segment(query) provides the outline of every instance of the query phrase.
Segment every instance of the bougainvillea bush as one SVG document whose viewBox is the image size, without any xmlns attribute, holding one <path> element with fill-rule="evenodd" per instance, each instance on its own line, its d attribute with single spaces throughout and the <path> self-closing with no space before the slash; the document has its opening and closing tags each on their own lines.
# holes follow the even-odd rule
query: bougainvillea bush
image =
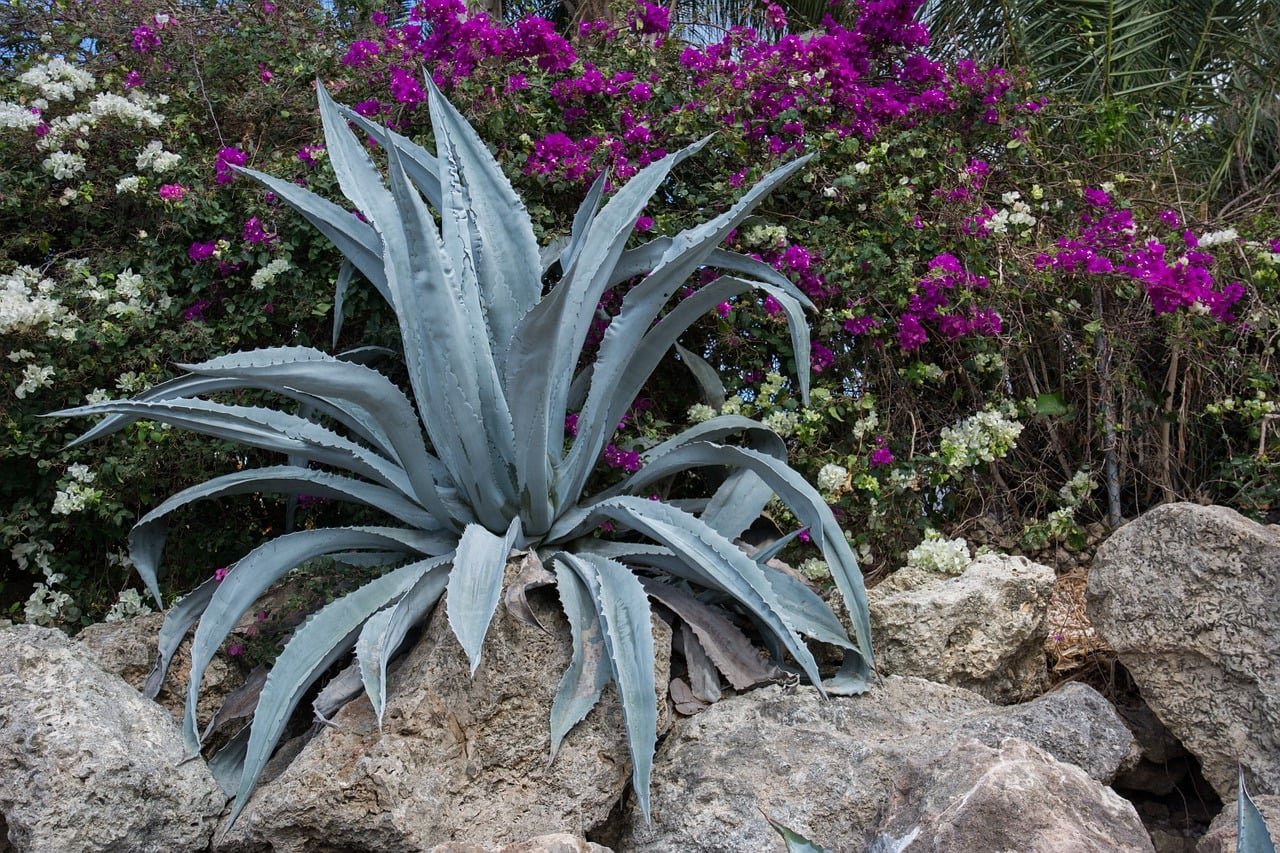
<svg viewBox="0 0 1280 853">
<path fill-rule="evenodd" d="M 96 619 L 129 576 L 107 557 L 148 498 L 221 468 L 223 449 L 191 445 L 181 471 L 160 460 L 157 444 L 187 441 L 143 423 L 101 448 L 58 453 L 68 435 L 36 414 L 162 378 L 190 353 L 284 341 L 329 345 L 339 258 L 269 194 L 233 176 L 238 164 L 286 175 L 333 198 L 333 179 L 310 102 L 317 75 L 362 115 L 426 142 L 425 70 L 472 121 L 529 207 L 540 242 L 568 233 L 578 197 L 606 170 L 612 183 L 710 133 L 706 154 L 671 178 L 635 230 L 671 233 L 722 210 L 775 165 L 803 151 L 818 155 L 800 180 L 778 192 L 729 238 L 728 248 L 755 255 L 792 279 L 814 303 L 810 403 L 800 402 L 785 319 L 772 299 L 745 295 L 721 304 L 681 340 L 690 355 L 660 367 L 603 453 L 606 481 L 636 470 L 642 451 L 689 422 L 735 412 L 761 419 L 787 440 L 794 463 L 819 485 L 869 568 L 892 569 L 932 529 L 967 536 L 980 522 L 1026 548 L 1076 539 L 1081 525 L 1179 496 L 1220 500 L 1260 514 L 1271 508 L 1275 266 L 1280 257 L 1275 222 L 1215 222 L 1212 211 L 1183 208 L 1174 175 L 1144 174 L 1142 151 L 1127 159 L 1064 148 L 1054 132 L 1074 109 L 1012 72 L 971 61 L 936 63 L 910 0 L 862 2 L 816 31 L 789 35 L 781 8 L 768 10 L 779 37 L 733 28 L 716 42 L 687 43 L 665 8 L 641 3 L 564 32 L 538 17 L 496 22 L 451 0 L 430 0 L 400 18 L 374 11 L 346 21 L 296 4 L 228 3 L 213 11 L 93 3 L 95 14 L 34 21 L 4 80 L 0 215 L 15 238 L 0 251 L 13 304 L 55 300 L 76 317 L 6 326 L 6 465 L 15 465 L 1 530 L 17 571 L 3 595 L 20 609 L 47 565 L 41 618 L 55 620 L 54 594 Z M 347 289 L 336 309 L 343 322 L 338 345 L 396 344 L 394 327 L 361 287 Z M 283 504 L 245 502 L 245 541 L 283 523 Z M 21 76 L 60 57 L 94 83 L 57 69 L 58 99 Z M 215 556 L 191 554 L 188 582 L 208 575 L 243 542 L 213 540 Z M 819 578 L 825 567 L 799 538 L 786 554 Z M 624 290 L 602 302 L 590 342 L 600 340 Z M 724 385 L 688 381 L 699 360 L 715 369 Z M 781 534 L 799 527 L 781 506 L 767 511 Z M 88 129 L 57 120 L 95 109 L 101 113 Z M 321 520 L 330 507 L 309 501 L 298 523 Z M 156 128 L 138 110 L 165 117 Z"/>
</svg>

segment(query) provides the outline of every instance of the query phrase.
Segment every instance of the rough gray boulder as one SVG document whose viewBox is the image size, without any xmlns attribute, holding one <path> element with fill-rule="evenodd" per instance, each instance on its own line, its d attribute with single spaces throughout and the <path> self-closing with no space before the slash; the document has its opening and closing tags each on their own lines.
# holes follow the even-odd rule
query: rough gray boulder
<svg viewBox="0 0 1280 853">
<path fill-rule="evenodd" d="M 613 853 L 609 848 L 587 841 L 579 836 L 568 833 L 551 833 L 524 841 L 500 846 L 475 844 L 467 842 L 453 842 L 433 847 L 429 853 Z"/>
<path fill-rule="evenodd" d="M 1048 629 L 1047 612 L 1054 585 L 1054 570 L 1021 557 L 986 555 L 971 562 L 961 575 L 949 575 L 908 567 L 897 572 L 868 592 L 877 669 L 886 674 L 911 675 L 972 690 L 997 703 L 1012 703 L 1032 698 L 1042 691 L 1047 677 L 1044 644 Z"/>
<path fill-rule="evenodd" d="M 11 843 L 20 851 L 190 851 L 206 849 L 226 801 L 202 761 L 183 762 L 185 751 L 177 725 L 169 714 L 117 677 L 97 667 L 89 653 L 58 631 L 26 625 L 0 630 L 0 811 Z"/>
<path fill-rule="evenodd" d="M 626 851 L 707 851 L 711 853 L 781 849 L 779 837 L 768 824 L 768 817 L 833 850 L 864 850 L 879 833 L 880 824 L 902 768 L 912 761 L 928 768 L 958 743 L 976 739 L 996 749 L 1010 737 L 1026 738 L 1052 757 L 1079 760 L 1085 736 L 1097 736 L 1108 743 L 1090 763 L 1099 778 L 1109 778 L 1132 747 L 1132 737 L 1114 712 L 1085 686 L 1039 700 L 1045 707 L 1034 709 L 995 706 L 973 692 L 919 679 L 892 676 L 865 695 L 822 700 L 812 688 L 769 687 L 723 700 L 694 717 L 677 721 L 659 751 L 652 779 L 652 826 L 646 826 L 633 797 L 629 798 L 622 834 L 614 846 Z M 1070 727 L 1049 724 L 1056 713 L 1075 721 Z M 1008 815 L 1009 822 L 1023 820 L 1021 815 Z"/>
<path fill-rule="evenodd" d="M 272 850 L 276 853 L 324 853 L 328 851 L 422 851 L 451 841 L 481 847 L 518 843 L 543 834 L 567 831 L 583 834 L 605 821 L 629 779 L 631 768 L 620 707 L 610 686 L 599 705 L 567 737 L 549 766 L 549 707 L 562 675 L 570 662 L 569 631 L 553 594 L 530 595 L 534 615 L 550 632 L 527 625 L 500 608 L 488 633 L 479 667 L 472 679 L 465 655 L 449 629 L 443 607 L 430 619 L 423 638 L 392 673 L 382 731 L 365 696 L 345 706 L 276 778 L 260 787 L 236 825 L 217 844 L 220 851 Z M 655 646 L 659 653 L 655 688 L 662 696 L 660 727 L 667 721 L 665 692 L 669 676 L 670 630 L 658 619 Z"/>
<path fill-rule="evenodd" d="M 1139 760 L 1140 750 L 1123 720 L 1108 700 L 1091 687 L 1072 681 L 1031 702 L 972 716 L 956 724 L 955 735 L 972 737 L 989 746 L 998 746 L 1002 739 L 1011 737 L 1039 745 L 1059 760 L 1079 767 L 1094 780 L 1107 784 Z"/>
<path fill-rule="evenodd" d="M 1186 504 L 1160 506 L 1117 531 L 1099 548 L 1087 587 L 1088 616 L 1128 669 L 1153 712 L 1201 763 L 1204 776 L 1225 802 L 1234 799 L 1237 760 L 1244 764 L 1251 791 L 1280 795 L 1280 606 L 1280 535 L 1276 528 L 1259 525 L 1229 509 Z"/>
<path fill-rule="evenodd" d="M 951 853 L 955 851 L 1033 851 L 1037 853 L 1152 853 L 1153 845 L 1132 805 L 1073 765 L 1060 762 L 1025 741 L 1012 738 L 993 748 L 974 740 L 961 741 L 926 762 L 912 760 L 894 782 L 893 793 L 881 822 L 878 843 L 885 849 L 901 853 Z"/>
</svg>

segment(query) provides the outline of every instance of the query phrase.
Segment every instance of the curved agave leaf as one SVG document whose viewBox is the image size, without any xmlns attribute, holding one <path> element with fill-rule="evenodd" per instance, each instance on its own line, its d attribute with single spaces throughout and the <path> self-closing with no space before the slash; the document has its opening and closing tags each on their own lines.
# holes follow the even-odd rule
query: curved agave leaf
<svg viewBox="0 0 1280 853">
<path fill-rule="evenodd" d="M 738 273 L 771 285 L 789 295 L 807 309 L 815 310 L 814 303 L 791 280 L 771 266 L 755 258 L 728 249 L 716 248 L 707 256 L 704 266 Z M 673 237 L 659 236 L 644 244 L 624 252 L 615 267 L 610 283 L 611 287 L 636 276 L 650 273 L 670 248 Z"/>
<path fill-rule="evenodd" d="M 207 607 L 218 584 L 216 578 L 209 578 L 169 608 L 157 637 L 157 661 L 141 692 L 149 699 L 153 699 L 158 695 L 173 657 L 193 625 L 197 622 Z M 164 607 L 156 589 L 157 604 Z"/>
<path fill-rule="evenodd" d="M 778 600 L 790 623 L 802 634 L 818 641 L 845 649 L 857 651 L 855 645 L 850 639 L 844 627 L 823 599 L 802 581 L 782 571 L 761 563 L 762 568 L 778 596 Z"/>
<path fill-rule="evenodd" d="M 585 236 L 598 213 L 609 173 L 606 169 L 598 175 L 576 211 L 566 243 L 559 257 L 562 274 L 566 276 L 573 268 L 582 248 Z"/>
<path fill-rule="evenodd" d="M 857 650 L 868 669 L 872 664 L 869 615 L 865 589 L 859 568 L 839 526 L 825 501 L 799 474 L 774 457 L 750 449 L 707 443 L 694 443 L 672 450 L 635 474 L 629 482 L 630 488 L 642 488 L 647 483 L 671 473 L 706 465 L 746 467 L 763 479 L 815 536 L 853 620 Z"/>
<path fill-rule="evenodd" d="M 761 568 L 737 547 L 695 517 L 662 503 L 633 497 L 615 497 L 592 506 L 592 517 L 617 521 L 667 546 L 685 563 L 713 579 L 718 587 L 729 593 L 757 618 L 765 628 L 779 640 L 821 693 L 825 695 L 816 662 L 808 649 L 784 616 L 784 610 L 768 577 Z"/>
<path fill-rule="evenodd" d="M 209 759 L 208 767 L 215 780 L 226 797 L 231 798 L 236 796 L 243 769 L 250 733 L 250 726 L 246 725 Z"/>
<path fill-rule="evenodd" d="M 687 349 L 677 342 L 675 346 L 681 360 L 688 368 L 702 390 L 704 398 L 708 404 L 717 410 L 724 405 L 727 396 L 725 387 L 714 367 L 701 356 Z"/>
<path fill-rule="evenodd" d="M 572 658 L 569 668 L 565 671 L 554 699 L 550 715 L 551 743 L 549 760 L 553 760 L 565 736 L 598 702 L 603 689 L 614 677 L 603 635 L 603 630 L 588 588 L 582 578 L 563 561 L 556 560 L 554 564 L 558 592 L 571 630 Z"/>
<path fill-rule="evenodd" d="M 331 345 L 335 350 L 338 346 L 340 335 L 343 326 L 345 298 L 356 268 L 350 260 L 344 257 L 335 283 L 334 298 L 332 313 L 333 317 L 333 327 Z"/>
<path fill-rule="evenodd" d="M 404 173 L 395 147 L 388 149 L 388 168 L 396 214 L 384 231 L 390 287 L 397 298 L 396 310 L 418 406 L 432 442 L 460 487 L 466 492 L 478 519 L 490 528 L 504 528 L 516 497 L 507 462 L 514 457 L 514 432 L 492 354 L 483 331 L 483 313 L 474 288 L 463 287 L 432 217 Z M 447 210 L 441 216 L 446 221 L 460 212 Z M 442 420 L 431 410 L 438 405 L 446 417 Z"/>
<path fill-rule="evenodd" d="M 403 467 L 413 486 L 412 494 L 439 519 L 457 528 L 454 514 L 440 497 L 439 464 L 427 450 L 422 438 L 421 424 L 413 405 L 392 382 L 379 372 L 359 364 L 341 360 L 309 347 L 274 347 L 226 355 L 197 364 L 179 365 L 195 375 L 241 378 L 259 383 L 272 390 L 294 389 L 323 398 L 334 397 L 352 402 L 367 412 L 376 412 L 376 425 L 391 444 L 395 460 Z"/>
<path fill-rule="evenodd" d="M 185 375 L 161 383 L 135 396 L 132 401 L 149 402 L 201 397 L 218 392 L 234 390 L 271 390 L 331 418 L 389 458 L 396 457 L 390 441 L 375 418 L 368 412 L 348 401 L 331 399 L 300 392 L 291 388 L 269 387 L 259 383 L 226 377 L 219 378 Z M 104 418 L 68 445 L 69 448 L 115 433 L 141 419 L 142 415 L 113 414 Z M 338 360 L 362 363 L 374 354 L 384 352 L 383 348 L 367 347 L 342 353 L 337 356 Z M 308 414 L 300 411 L 298 416 L 306 418 Z"/>
<path fill-rule="evenodd" d="M 609 275 L 641 211 L 673 167 L 705 145 L 705 139 L 647 166 L 623 186 L 589 223 L 575 262 L 562 280 L 518 324 L 510 347 L 503 380 L 509 397 L 516 433 L 523 439 L 515 461 L 520 497 L 520 507 L 526 534 L 542 536 L 552 525 L 557 502 L 553 497 L 553 469 L 563 447 L 566 404 L 575 366 L 589 331 L 596 307 L 607 285 Z"/>
<path fill-rule="evenodd" d="M 504 536 L 498 536 L 479 525 L 467 525 L 457 546 L 447 587 L 446 610 L 450 625 L 467 655 L 473 677 L 478 666 L 484 639 L 500 598 L 506 561 L 515 543 L 521 535 L 519 517 L 512 520 Z"/>
<path fill-rule="evenodd" d="M 409 178 L 432 206 L 438 209 L 442 206 L 442 197 L 439 161 L 427 150 L 410 139 L 370 120 L 344 105 L 336 104 L 344 117 L 385 148 L 395 146 L 404 157 L 403 164 Z"/>
<path fill-rule="evenodd" d="M 262 184 L 300 214 L 335 245 L 348 261 L 365 276 L 383 298 L 390 302 L 382 260 L 381 240 L 373 228 L 348 211 L 309 190 L 295 184 L 249 168 L 232 166 L 234 170 Z"/>
<path fill-rule="evenodd" d="M 1275 853 L 1275 847 L 1265 820 L 1248 791 L 1246 785 L 1243 766 L 1238 764 L 1237 829 L 1237 853 Z"/>
<path fill-rule="evenodd" d="M 234 380 L 201 378 L 182 376 L 157 384 L 135 396 L 132 400 L 148 402 L 198 396 L 225 390 L 237 390 L 243 386 Z M 105 417 L 67 445 L 67 449 L 116 433 L 144 417 L 140 415 L 113 414 Z M 62 412 L 54 412 L 43 416 L 48 417 L 59 416 Z"/>
<path fill-rule="evenodd" d="M 501 434 L 501 424 L 486 425 L 481 417 L 481 385 L 474 357 L 478 355 L 466 341 L 471 322 L 479 313 L 466 314 L 467 294 L 457 294 L 457 280 L 442 247 L 438 229 L 406 175 L 395 145 L 386 148 L 392 190 L 387 189 L 368 152 L 347 127 L 345 117 L 322 86 L 318 86 L 319 107 L 331 163 L 342 191 L 357 207 L 380 235 L 389 301 L 399 319 L 406 364 L 419 415 L 436 451 L 485 524 L 505 523 L 499 511 L 503 501 L 494 501 L 492 493 L 507 472 L 492 471 L 487 436 Z"/>
<path fill-rule="evenodd" d="M 196 432 L 260 448 L 298 456 L 308 461 L 346 469 L 408 494 L 414 493 L 406 473 L 397 465 L 374 452 L 331 431 L 300 417 L 261 407 L 232 406 L 198 399 L 183 398 L 173 401 L 110 401 L 54 412 L 47 416 L 75 416 L 118 413 L 156 420 Z"/>
<path fill-rule="evenodd" d="M 563 479 L 568 482 L 562 494 L 576 495 L 582 490 L 607 440 L 633 400 L 667 352 L 690 326 L 727 297 L 754 287 L 772 291 L 788 316 L 797 360 L 802 366 L 799 371 L 802 393 L 807 396 L 809 347 L 809 332 L 799 303 L 786 294 L 765 283 L 722 277 L 686 297 L 655 325 L 639 325 L 638 320 L 651 320 L 661 306 L 655 307 L 651 316 L 643 312 L 628 314 L 628 301 L 645 287 L 644 283 L 631 291 L 624 301 L 622 310 L 606 331 L 600 355 L 594 366 L 590 391 L 578 421 L 578 434 L 564 466 Z M 664 293 L 654 295 L 654 303 Z"/>
<path fill-rule="evenodd" d="M 694 425 L 645 452 L 642 457 L 645 465 L 679 447 L 696 441 L 715 441 L 734 435 L 744 435 L 752 445 L 785 460 L 786 449 L 784 441 L 760 422 L 738 415 L 719 416 Z M 561 514 L 546 538 L 550 542 L 566 541 L 587 534 L 593 523 L 587 519 L 595 502 L 632 491 L 629 478 L 595 495 L 586 503 Z M 758 506 L 753 502 L 759 490 L 751 491 L 744 487 L 732 493 L 732 497 L 744 502 L 748 509 L 746 513 L 740 512 L 741 506 L 735 505 L 726 510 L 735 512 L 730 519 L 736 519 L 740 515 L 746 519 L 740 528 L 731 532 L 723 530 L 706 517 L 702 519 L 728 538 L 736 536 L 759 516 L 761 510 L 772 494 L 771 488 L 761 499 Z M 708 505 L 703 512 L 704 517 L 713 509 Z M 739 476 L 736 471 L 730 478 Z"/>
<path fill-rule="evenodd" d="M 654 691 L 654 647 L 648 598 L 638 579 L 623 564 L 591 554 L 575 555 L 562 551 L 558 556 L 580 577 L 593 596 L 605 647 L 608 654 L 624 715 L 633 763 L 632 784 L 638 801 L 647 822 L 650 814 L 649 789 L 653 757 L 656 745 L 657 712 Z"/>
<path fill-rule="evenodd" d="M 537 304 L 541 295 L 541 266 L 538 246 L 527 210 L 494 157 L 469 124 L 443 96 L 427 74 L 428 100 L 437 146 L 446 203 L 439 207 L 443 212 L 450 206 L 446 198 L 452 194 L 467 216 L 457 218 L 464 251 L 470 252 L 493 353 L 501 373 L 517 322 Z"/>
<path fill-rule="evenodd" d="M 192 752 L 199 751 L 200 745 L 195 710 L 204 672 L 224 640 L 242 616 L 272 584 L 293 568 L 311 559 L 352 549 L 391 549 L 410 555 L 422 555 L 423 536 L 411 530 L 381 527 L 306 530 L 284 535 L 260 545 L 241 558 L 218 586 L 197 628 L 191 649 L 191 666 L 183 725 L 184 738 Z"/>
<path fill-rule="evenodd" d="M 386 702 L 386 670 L 391 658 L 400 647 L 409 629 L 420 621 L 435 604 L 443 593 L 449 576 L 447 567 L 455 555 L 451 553 L 431 561 L 425 561 L 426 571 L 397 602 L 373 615 L 365 624 L 356 643 L 356 656 L 363 688 L 369 697 L 381 728 Z"/>
<path fill-rule="evenodd" d="M 594 465 L 607 437 L 633 399 L 631 388 L 634 383 L 637 393 L 654 368 L 637 365 L 637 354 L 655 319 L 676 291 L 696 269 L 703 265 L 729 232 L 744 220 L 769 192 L 808 162 L 812 155 L 806 155 L 773 170 L 750 189 L 724 213 L 707 222 L 683 231 L 670 240 L 667 249 L 649 274 L 624 297 L 621 309 L 606 329 L 594 367 L 591 389 L 579 420 L 579 431 L 571 457 L 568 493 L 576 494 L 587 480 L 581 468 Z M 654 367 L 674 341 L 704 311 L 697 311 L 671 338 L 651 360 Z M 806 345 L 805 361 L 799 362 L 801 354 L 797 351 L 798 371 L 803 392 L 807 395 L 808 366 Z M 801 311 L 798 325 L 809 333 Z M 676 326 L 677 321 L 667 326 L 668 335 Z M 622 382 L 625 371 L 630 382 Z"/>
<path fill-rule="evenodd" d="M 362 504 L 385 512 L 400 521 L 422 531 L 439 531 L 443 529 L 434 518 L 396 491 L 377 485 L 326 472 L 294 466 L 273 466 L 234 472 L 195 485 L 173 495 L 144 515 L 132 528 L 129 535 L 130 557 L 153 595 L 158 596 L 158 572 L 160 557 L 167 537 L 163 518 L 177 509 L 196 501 L 238 494 L 265 492 L 296 495 L 305 494 Z M 451 550 L 454 536 L 440 536 L 441 550 Z"/>
<path fill-rule="evenodd" d="M 236 801 L 229 818 L 228 826 L 233 825 L 242 811 L 290 716 L 308 687 L 354 645 L 361 627 L 370 616 L 404 594 L 428 569 L 425 561 L 403 567 L 368 583 L 322 608 L 298 628 L 277 659 L 262 690 L 250 729 Z"/>
</svg>

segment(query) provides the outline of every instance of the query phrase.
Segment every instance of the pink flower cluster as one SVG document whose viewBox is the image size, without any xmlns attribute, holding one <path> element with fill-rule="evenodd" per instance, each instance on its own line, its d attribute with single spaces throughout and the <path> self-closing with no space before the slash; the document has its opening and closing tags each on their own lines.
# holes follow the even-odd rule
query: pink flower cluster
<svg viewBox="0 0 1280 853">
<path fill-rule="evenodd" d="M 1199 248 L 1199 237 L 1188 229 L 1180 235 L 1172 233 L 1163 241 L 1152 236 L 1144 236 L 1135 222 L 1133 210 L 1119 207 L 1102 189 L 1089 188 L 1083 193 L 1087 209 L 1080 214 L 1080 226 L 1075 236 L 1059 238 L 1056 251 L 1043 253 L 1036 258 L 1035 268 L 1068 274 L 1124 276 L 1142 284 L 1156 314 L 1169 313 L 1198 306 L 1220 321 L 1231 322 L 1235 319 L 1231 309 L 1246 291 L 1238 281 L 1219 286 L 1212 275 L 1214 255 Z M 1182 224 L 1174 211 L 1164 211 L 1157 218 L 1173 232 Z"/>
<path fill-rule="evenodd" d="M 228 184 L 235 178 L 231 166 L 244 166 L 247 162 L 247 154 L 236 147 L 223 147 L 217 152 L 215 166 L 215 182 L 220 185 Z"/>
<path fill-rule="evenodd" d="M 973 275 L 967 272 L 956 257 L 944 252 L 930 261 L 928 274 L 917 282 L 916 291 L 908 303 L 908 310 L 899 317 L 897 327 L 897 338 L 900 348 L 909 353 L 928 342 L 930 328 L 950 341 L 967 336 L 994 337 L 1002 332 L 1002 321 L 998 313 L 992 309 L 970 305 L 967 311 L 957 309 L 951 302 L 960 293 L 985 290 L 990 285 L 986 277 Z"/>
</svg>

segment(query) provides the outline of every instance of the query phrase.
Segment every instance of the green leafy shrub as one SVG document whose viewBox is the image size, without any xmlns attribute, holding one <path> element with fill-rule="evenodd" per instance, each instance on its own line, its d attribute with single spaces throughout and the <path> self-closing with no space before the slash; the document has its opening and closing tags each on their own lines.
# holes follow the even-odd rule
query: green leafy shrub
<svg viewBox="0 0 1280 853">
<path fill-rule="evenodd" d="M 865 691 L 871 670 L 868 617 L 860 570 L 825 500 L 785 463 L 785 446 L 765 425 L 736 414 L 710 418 L 649 449 L 631 476 L 593 495 L 584 491 L 608 441 L 654 368 L 692 323 L 725 298 L 760 289 L 785 308 L 796 353 L 809 350 L 803 293 L 765 263 L 716 248 L 771 189 L 808 162 L 802 157 L 771 172 L 723 213 L 700 226 L 625 249 L 638 217 L 674 166 L 703 147 L 699 142 L 645 167 L 604 202 L 604 178 L 593 186 L 566 240 L 540 251 L 523 204 L 474 130 L 428 81 L 436 155 L 319 94 L 327 148 L 338 183 L 361 217 L 286 181 L 244 168 L 327 235 L 392 308 L 397 319 L 411 399 L 358 352 L 336 357 L 308 347 L 277 347 L 241 352 L 186 366 L 188 373 L 134 397 L 66 409 L 57 416 L 109 414 L 78 441 L 95 439 L 145 419 L 288 455 L 290 464 L 241 469 L 179 492 L 142 517 L 130 535 L 130 555 L 157 602 L 164 516 L 195 501 L 247 492 L 305 493 L 378 509 L 399 526 L 322 527 L 287 533 L 252 549 L 223 576 L 208 581 L 170 610 L 160 642 L 164 663 L 197 618 L 183 733 L 193 751 L 201 747 L 195 704 L 204 670 L 238 621 L 271 585 L 300 564 L 323 557 L 396 567 L 320 609 L 293 634 L 262 689 L 252 724 L 211 762 L 241 811 L 303 691 L 354 647 L 365 689 L 380 719 L 385 705 L 387 663 L 410 629 L 444 596 L 448 620 L 474 671 L 501 592 L 505 564 L 512 548 L 527 549 L 552 568 L 572 630 L 575 655 L 550 712 L 553 746 L 593 707 L 606 683 L 616 682 L 628 728 L 635 791 L 645 812 L 656 731 L 650 596 L 691 626 L 710 659 L 740 686 L 777 674 L 766 666 L 747 673 L 724 650 L 735 616 L 749 620 L 824 692 Z M 731 541 L 754 521 L 775 493 L 816 539 L 852 618 L 853 640 L 824 602 L 804 584 L 749 557 Z M 650 488 L 692 469 L 708 469 L 722 480 L 709 498 L 667 502 L 651 499 Z M 593 359 L 580 371 L 579 359 L 601 298 L 612 290 L 622 298 Z M 824 683 L 805 636 L 843 648 L 844 667 Z M 205 397 L 253 389 L 295 401 L 294 409 L 216 402 Z M 684 291 L 680 302 L 664 310 L 693 273 L 708 265 L 727 273 Z M 380 142 L 389 185 L 350 122 Z M 555 266 L 560 278 L 543 296 L 543 274 Z M 694 596 L 709 590 L 728 604 L 714 607 Z M 633 535 L 601 538 L 601 527 Z"/>
</svg>

